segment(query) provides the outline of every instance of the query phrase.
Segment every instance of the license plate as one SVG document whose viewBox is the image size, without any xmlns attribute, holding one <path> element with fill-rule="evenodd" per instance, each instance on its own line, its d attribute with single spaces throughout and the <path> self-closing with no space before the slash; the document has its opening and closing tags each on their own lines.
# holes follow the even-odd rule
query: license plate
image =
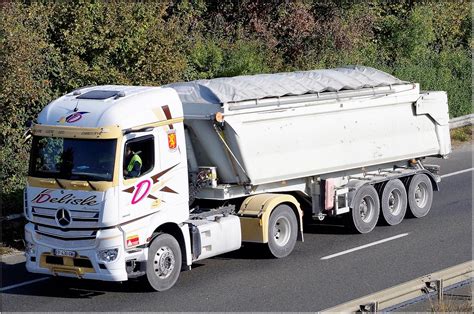
<svg viewBox="0 0 474 314">
<path fill-rule="evenodd" d="M 54 249 L 53 252 L 54 255 L 57 256 L 75 257 L 77 253 L 74 251 L 59 249 Z"/>
</svg>

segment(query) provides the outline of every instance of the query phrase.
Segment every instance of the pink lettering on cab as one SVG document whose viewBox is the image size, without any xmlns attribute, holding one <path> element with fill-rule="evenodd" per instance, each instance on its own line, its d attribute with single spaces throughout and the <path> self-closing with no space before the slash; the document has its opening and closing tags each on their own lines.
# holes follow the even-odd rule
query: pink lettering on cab
<svg viewBox="0 0 474 314">
<path fill-rule="evenodd" d="M 131 203 L 133 205 L 139 202 L 145 198 L 148 194 L 150 190 L 152 184 L 151 184 L 150 180 L 144 180 L 137 184 L 135 191 L 132 198 Z"/>
</svg>

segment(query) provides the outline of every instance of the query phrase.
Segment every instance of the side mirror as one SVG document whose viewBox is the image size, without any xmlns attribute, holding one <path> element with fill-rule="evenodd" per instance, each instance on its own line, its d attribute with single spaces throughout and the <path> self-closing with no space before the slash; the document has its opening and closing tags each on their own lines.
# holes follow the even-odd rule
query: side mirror
<svg viewBox="0 0 474 314">
<path fill-rule="evenodd" d="M 23 139 L 23 144 L 24 144 L 31 139 L 32 135 L 32 133 L 31 129 L 29 129 L 25 131 L 23 135 L 24 141 Z"/>
<path fill-rule="evenodd" d="M 23 144 L 24 144 L 32 137 L 32 133 L 31 128 L 33 126 L 34 122 L 35 121 L 31 118 L 27 118 L 29 119 L 25 122 L 25 126 L 27 129 L 23 134 L 23 139 L 24 137 Z"/>
</svg>

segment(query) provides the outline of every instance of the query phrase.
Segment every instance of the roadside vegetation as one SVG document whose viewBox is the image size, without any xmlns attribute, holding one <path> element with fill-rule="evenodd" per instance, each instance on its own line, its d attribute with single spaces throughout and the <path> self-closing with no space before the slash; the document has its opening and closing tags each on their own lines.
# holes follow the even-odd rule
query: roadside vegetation
<svg viewBox="0 0 474 314">
<path fill-rule="evenodd" d="M 474 131 L 474 127 L 471 125 L 472 126 L 467 126 L 459 128 L 453 129 L 451 131 L 451 137 L 452 143 L 453 145 L 462 143 L 467 142 L 472 142 L 473 138 Z"/>
<path fill-rule="evenodd" d="M 429 307 L 426 312 L 439 313 L 473 313 L 474 308 L 472 302 L 472 289 L 470 296 L 462 294 L 460 295 L 451 295 L 445 293 L 444 300 L 440 301 L 434 300 L 429 299 Z M 472 283 L 468 286 L 472 288 Z"/>
<path fill-rule="evenodd" d="M 450 301 L 452 302 L 444 302 L 438 303 L 434 305 L 430 309 L 432 313 L 473 313 L 474 308 L 471 301 L 455 302 Z"/>
<path fill-rule="evenodd" d="M 7 246 L 0 246 L 0 255 L 9 255 L 19 253 L 21 252 L 11 247 Z"/>
<path fill-rule="evenodd" d="M 23 143 L 24 122 L 35 115 L 51 100 L 78 87 L 89 85 L 106 84 L 161 85 L 171 82 L 248 74 L 330 68 L 354 64 L 370 66 L 386 71 L 404 80 L 419 82 L 424 90 L 444 90 L 448 92 L 451 118 L 472 113 L 471 94 L 471 26 L 472 22 L 470 1 L 404 0 L 374 0 L 366 1 L 332 0 L 266 1 L 262 0 L 220 1 L 198 0 L 175 0 L 151 2 L 74 0 L 70 1 L 2 1 L 0 17 L 0 144 L 1 216 L 22 212 L 22 192 L 27 171 L 29 145 Z M 23 221 L 17 220 L 2 223 L 3 242 L 21 238 Z"/>
</svg>

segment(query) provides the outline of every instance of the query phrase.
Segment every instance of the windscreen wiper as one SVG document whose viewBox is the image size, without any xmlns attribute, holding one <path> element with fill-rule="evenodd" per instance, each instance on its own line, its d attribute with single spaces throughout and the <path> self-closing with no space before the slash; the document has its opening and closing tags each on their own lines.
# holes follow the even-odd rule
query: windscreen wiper
<svg viewBox="0 0 474 314">
<path fill-rule="evenodd" d="M 89 180 L 86 180 L 87 184 L 88 183 L 92 190 L 96 191 L 98 189 L 94 186 L 93 186 Z"/>
<path fill-rule="evenodd" d="M 59 179 L 55 177 L 56 178 L 54 178 L 58 185 L 63 189 L 65 189 L 64 185 L 59 181 Z"/>
</svg>

